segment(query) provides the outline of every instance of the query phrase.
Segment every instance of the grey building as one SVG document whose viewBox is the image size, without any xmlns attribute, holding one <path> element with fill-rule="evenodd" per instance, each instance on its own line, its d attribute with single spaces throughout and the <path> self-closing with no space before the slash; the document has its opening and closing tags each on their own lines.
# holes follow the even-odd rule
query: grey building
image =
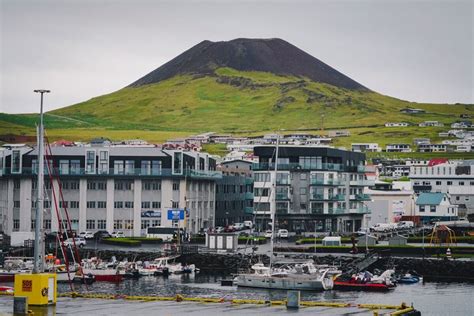
<svg viewBox="0 0 474 316">
<path fill-rule="evenodd" d="M 362 226 L 363 218 L 369 211 L 365 203 L 370 200 L 370 196 L 363 194 L 364 188 L 373 185 L 373 181 L 367 181 L 365 174 L 365 154 L 323 147 L 299 146 L 285 146 L 279 146 L 277 175 L 274 171 L 275 163 L 275 146 L 259 146 L 254 148 L 254 154 L 259 157 L 259 162 L 253 165 L 254 179 L 254 208 L 257 224 L 260 229 L 266 229 L 270 220 L 270 213 L 274 208 L 276 215 L 276 223 L 279 228 L 285 228 L 291 231 L 301 231 L 352 232 L 357 230 Z"/>
<path fill-rule="evenodd" d="M 110 231 L 121 230 L 128 236 L 136 236 L 145 235 L 147 227 L 156 226 L 170 227 L 179 225 L 191 232 L 214 226 L 215 214 L 215 182 L 223 177 L 216 169 L 216 161 L 205 153 L 170 150 L 164 150 L 154 147 L 126 146 L 102 146 L 97 143 L 93 146 L 52 147 L 50 156 L 45 163 L 45 213 L 43 225 L 46 232 L 57 231 L 61 223 L 56 215 L 57 210 L 64 222 L 64 209 L 68 211 L 73 230 L 82 231 L 94 231 L 104 229 Z M 37 187 L 37 150 L 27 146 L 11 146 L 0 149 L 0 206 L 2 230 L 9 235 L 16 232 L 33 233 L 36 224 L 34 216 Z M 183 221 L 168 219 L 168 210 L 183 210 L 188 214 Z M 58 196 L 60 188 L 64 197 L 61 201 Z M 55 201 L 52 191 L 57 192 Z"/>
</svg>

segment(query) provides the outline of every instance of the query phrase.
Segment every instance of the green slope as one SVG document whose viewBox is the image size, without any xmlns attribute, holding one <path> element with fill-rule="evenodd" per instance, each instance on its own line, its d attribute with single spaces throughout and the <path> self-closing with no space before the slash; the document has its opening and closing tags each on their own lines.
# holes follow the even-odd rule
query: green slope
<svg viewBox="0 0 474 316">
<path fill-rule="evenodd" d="M 98 136 L 107 136 L 113 139 L 140 138 L 155 142 L 200 132 L 212 131 L 254 135 L 276 130 L 299 131 L 305 130 L 320 135 L 322 124 L 325 130 L 337 128 L 350 129 L 351 137 L 335 139 L 335 145 L 349 147 L 351 142 L 377 142 L 382 145 L 392 142 L 411 142 L 413 137 L 429 137 L 436 142 L 438 132 L 448 130 L 451 123 L 459 119 L 460 114 L 465 113 L 474 116 L 474 105 L 427 104 L 413 103 L 371 92 L 354 91 L 314 82 L 309 79 L 277 75 L 261 72 L 242 72 L 227 68 L 216 69 L 214 76 L 197 76 L 187 75 L 177 76 L 159 83 L 135 88 L 127 88 L 74 105 L 47 113 L 45 119 L 48 130 L 53 139 L 62 138 L 78 140 L 86 140 Z M 16 115 L 0 114 L 0 135 L 5 133 L 22 134 L 33 134 L 38 115 Z M 443 128 L 383 128 L 385 122 L 405 121 L 415 124 L 427 120 L 439 120 L 447 125 Z M 415 115 L 403 114 L 399 109 L 410 107 L 426 109 L 427 113 Z"/>
</svg>

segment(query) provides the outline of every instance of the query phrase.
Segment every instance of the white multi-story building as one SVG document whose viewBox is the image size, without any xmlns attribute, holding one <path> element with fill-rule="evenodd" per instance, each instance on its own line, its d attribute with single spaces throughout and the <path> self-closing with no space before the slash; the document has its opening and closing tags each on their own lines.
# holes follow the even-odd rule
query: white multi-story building
<svg viewBox="0 0 474 316">
<path fill-rule="evenodd" d="M 440 161 L 441 163 L 428 166 L 416 167 L 412 167 L 410 171 L 410 179 L 415 193 L 429 192 L 442 193 L 449 193 L 450 203 L 459 205 L 460 212 L 474 213 L 474 160 L 468 160 L 466 161 L 458 161 L 446 162 Z"/>
<path fill-rule="evenodd" d="M 216 161 L 205 153 L 170 150 L 162 150 L 158 148 L 133 146 L 104 146 L 84 147 L 51 147 L 52 155 L 46 164 L 45 193 L 45 213 L 43 225 L 46 231 L 58 231 L 60 223 L 55 212 L 63 212 L 66 207 L 72 224 L 72 229 L 78 231 L 94 231 L 98 230 L 123 231 L 129 236 L 145 235 L 147 227 L 154 226 L 172 227 L 178 225 L 193 233 L 212 226 L 215 218 L 215 181 L 221 177 L 221 173 L 216 171 Z M 6 148 L 1 151 L 0 166 L 0 206 L 2 206 L 2 230 L 9 235 L 13 232 L 33 232 L 36 224 L 35 219 L 37 180 L 37 150 L 28 146 Z M 182 221 L 168 219 L 168 210 L 186 210 L 188 217 Z M 64 198 L 59 200 L 60 187 Z M 49 177 L 50 172 L 55 176 Z"/>
<path fill-rule="evenodd" d="M 447 150 L 447 145 L 445 144 L 420 144 L 418 147 L 418 151 L 421 152 L 446 152 Z"/>
<path fill-rule="evenodd" d="M 387 122 L 386 124 L 385 122 L 385 127 L 405 127 L 409 126 L 409 123 L 405 122 Z"/>
<path fill-rule="evenodd" d="M 412 151 L 410 145 L 408 144 L 387 144 L 386 147 L 386 152 L 410 152 Z"/>
<path fill-rule="evenodd" d="M 379 147 L 378 143 L 351 143 L 352 151 L 359 152 L 381 152 L 382 149 Z"/>
<path fill-rule="evenodd" d="M 374 183 L 366 178 L 365 154 L 331 148 L 308 146 L 291 146 L 285 145 L 279 147 L 277 174 L 275 176 L 275 146 L 259 146 L 254 148 L 254 154 L 259 157 L 259 163 L 253 165 L 254 179 L 254 209 L 257 225 L 264 230 L 270 219 L 271 210 L 276 212 L 276 222 L 279 228 L 286 228 L 291 231 L 326 231 L 353 232 L 362 227 L 364 216 L 370 212 L 365 203 L 370 200 L 370 196 L 364 193 L 364 189 Z"/>
</svg>

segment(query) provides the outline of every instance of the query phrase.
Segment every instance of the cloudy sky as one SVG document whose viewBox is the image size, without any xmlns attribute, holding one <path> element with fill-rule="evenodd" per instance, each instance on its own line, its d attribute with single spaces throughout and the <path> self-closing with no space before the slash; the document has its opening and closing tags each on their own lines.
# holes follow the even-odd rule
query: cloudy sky
<svg viewBox="0 0 474 316">
<path fill-rule="evenodd" d="M 371 89 L 398 98 L 421 102 L 473 103 L 474 41 L 474 1 L 470 0 L 391 0 L 344 0 L 299 1 L 295 0 L 254 1 L 222 0 L 218 1 L 86 0 L 77 1 L 23 0 L 1 0 L 1 17 L 0 112 L 19 113 L 38 111 L 38 97 L 31 91 L 40 87 L 53 90 L 47 97 L 45 107 L 49 110 L 73 104 L 120 89 L 203 40 L 228 40 L 240 37 L 259 38 L 279 37 L 288 41 Z"/>
</svg>

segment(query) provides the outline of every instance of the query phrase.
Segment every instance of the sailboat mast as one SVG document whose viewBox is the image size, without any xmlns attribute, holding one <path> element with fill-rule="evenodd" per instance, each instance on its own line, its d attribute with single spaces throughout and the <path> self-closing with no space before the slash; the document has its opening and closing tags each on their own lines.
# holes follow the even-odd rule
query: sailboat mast
<svg viewBox="0 0 474 316">
<path fill-rule="evenodd" d="M 44 206 L 43 202 L 44 198 L 44 138 L 43 131 L 44 133 L 43 122 L 43 94 L 51 92 L 48 90 L 34 90 L 35 93 L 41 93 L 40 112 L 40 122 L 38 130 L 38 166 L 37 189 L 37 200 L 35 222 L 35 233 L 34 256 L 34 262 L 33 273 L 39 273 L 43 272 L 44 259 L 43 240 L 42 228 L 43 224 L 43 216 Z"/>
<path fill-rule="evenodd" d="M 270 215 L 272 226 L 272 231 L 270 243 L 271 250 L 270 251 L 270 268 L 272 267 L 274 251 L 273 252 L 274 245 L 275 229 L 275 225 L 276 201 L 276 197 L 277 191 L 276 193 L 277 177 L 278 164 L 279 144 L 279 135 L 277 134 L 276 148 L 275 153 L 275 157 L 274 176 L 272 180 L 273 183 L 272 188 L 273 186 L 272 191 L 271 197 L 272 195 L 273 199 L 271 202 L 273 205 L 270 206 Z"/>
</svg>

